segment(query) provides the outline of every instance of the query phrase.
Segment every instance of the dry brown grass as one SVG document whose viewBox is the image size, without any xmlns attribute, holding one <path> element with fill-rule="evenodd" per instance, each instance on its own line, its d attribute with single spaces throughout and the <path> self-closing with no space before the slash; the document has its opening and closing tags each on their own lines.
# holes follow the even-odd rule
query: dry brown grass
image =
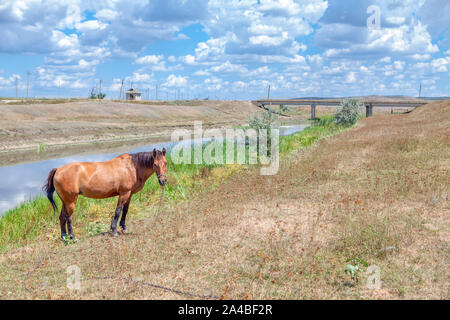
<svg viewBox="0 0 450 320">
<path fill-rule="evenodd" d="M 311 148 L 293 153 L 282 159 L 279 174 L 275 176 L 260 176 L 256 167 L 232 176 L 214 191 L 194 196 L 191 200 L 173 207 L 165 206 L 159 216 L 130 223 L 131 234 L 114 239 L 107 235 L 81 239 L 78 243 L 66 246 L 56 242 L 43 242 L 0 256 L 0 295 L 4 298 L 37 298 L 178 299 L 184 296 L 149 287 L 144 283 L 152 283 L 202 294 L 210 294 L 226 298 L 261 299 L 364 299 L 449 299 L 449 202 L 448 193 L 450 161 L 450 101 L 443 101 L 430 104 L 406 115 L 379 115 L 363 120 L 353 129 L 320 142 Z M 356 258 L 381 267 L 381 290 L 367 289 L 365 272 L 358 274 L 359 282 L 352 281 L 344 271 L 349 258 Z M 66 289 L 66 268 L 74 263 L 81 268 L 83 279 L 81 292 Z"/>
</svg>

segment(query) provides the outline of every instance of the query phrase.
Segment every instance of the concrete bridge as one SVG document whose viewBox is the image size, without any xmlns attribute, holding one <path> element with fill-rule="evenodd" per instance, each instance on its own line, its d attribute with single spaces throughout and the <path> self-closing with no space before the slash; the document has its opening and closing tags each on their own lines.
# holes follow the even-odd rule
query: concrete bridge
<svg viewBox="0 0 450 320">
<path fill-rule="evenodd" d="M 311 119 L 316 119 L 316 106 L 320 105 L 323 106 L 339 106 L 343 99 L 339 99 L 334 99 L 267 99 L 255 100 L 251 102 L 258 106 L 266 109 L 266 106 L 275 105 L 296 105 L 294 106 L 311 105 Z M 366 117 L 372 116 L 373 112 L 373 108 L 378 107 L 405 107 L 409 108 L 410 107 L 414 108 L 428 103 L 428 101 L 417 99 L 405 100 L 407 99 L 372 99 L 368 98 L 366 99 L 360 99 L 364 104 L 366 108 Z"/>
</svg>

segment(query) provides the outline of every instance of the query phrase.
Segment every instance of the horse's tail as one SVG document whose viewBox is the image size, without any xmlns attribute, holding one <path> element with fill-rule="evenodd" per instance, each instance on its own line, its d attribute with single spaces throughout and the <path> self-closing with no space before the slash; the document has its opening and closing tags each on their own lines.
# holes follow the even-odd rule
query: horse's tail
<svg viewBox="0 0 450 320">
<path fill-rule="evenodd" d="M 57 209 L 57 206 L 53 198 L 53 194 L 55 190 L 54 184 L 53 182 L 54 176 L 57 170 L 56 168 L 53 168 L 49 173 L 47 180 L 43 188 L 43 191 L 46 192 L 48 200 L 49 200 L 52 206 L 55 213 L 56 213 Z"/>
</svg>

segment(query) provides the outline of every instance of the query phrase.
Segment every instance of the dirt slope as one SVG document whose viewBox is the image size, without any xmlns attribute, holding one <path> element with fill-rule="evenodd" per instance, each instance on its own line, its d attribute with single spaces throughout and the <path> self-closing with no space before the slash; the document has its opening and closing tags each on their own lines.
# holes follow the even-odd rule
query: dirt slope
<svg viewBox="0 0 450 320">
<path fill-rule="evenodd" d="M 83 239 L 73 245 L 65 246 L 54 240 L 44 241 L 0 256 L 0 296 L 15 298 L 108 298 L 121 299 L 184 298 L 185 296 L 149 286 L 155 284 L 199 294 L 211 294 L 219 297 L 252 299 L 261 298 L 283 299 L 326 298 L 355 299 L 430 299 L 448 299 L 449 231 L 450 216 L 448 190 L 450 174 L 450 101 L 441 101 L 422 107 L 409 114 L 397 115 L 378 115 L 361 121 L 354 129 L 321 141 L 313 147 L 283 157 L 277 176 L 261 176 L 255 167 L 232 177 L 215 191 L 195 197 L 190 201 L 172 208 L 163 208 L 160 216 L 137 222 L 130 218 L 132 234 L 115 238 L 106 235 Z M 83 280 L 82 291 L 71 291 L 66 288 L 66 267 L 75 264 L 81 269 Z M 380 268 L 381 289 L 368 289 L 364 263 Z M 343 271 L 348 263 L 356 264 L 363 270 L 357 273 L 358 283 Z M 156 212 L 156 206 L 147 210 Z"/>
<path fill-rule="evenodd" d="M 82 141 L 97 141 L 118 138 L 124 138 L 128 139 L 156 135 L 168 135 L 175 127 L 191 125 L 194 120 L 202 120 L 205 124 L 238 123 L 245 121 L 246 115 L 258 109 L 249 102 L 237 101 L 198 101 L 193 105 L 188 102 L 184 105 L 151 105 L 105 101 L 97 102 L 84 101 L 56 104 L 0 105 L 0 151 L 21 148 L 36 148 L 36 144 L 78 143 Z"/>
</svg>

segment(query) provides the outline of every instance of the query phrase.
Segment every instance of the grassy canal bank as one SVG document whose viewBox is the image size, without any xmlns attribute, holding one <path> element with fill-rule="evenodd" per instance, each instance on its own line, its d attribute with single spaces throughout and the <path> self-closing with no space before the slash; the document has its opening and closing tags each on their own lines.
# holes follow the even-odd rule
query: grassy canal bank
<svg viewBox="0 0 450 320">
<path fill-rule="evenodd" d="M 155 177 L 150 177 L 143 190 L 133 196 L 129 212 L 130 220 L 142 219 L 157 212 L 161 205 L 170 206 L 190 199 L 203 192 L 213 189 L 225 179 L 239 171 L 244 170 L 249 165 L 221 165 L 217 164 L 209 165 L 197 165 L 175 164 L 168 156 L 168 183 L 163 193 Z M 40 239 L 56 242 L 59 238 L 59 213 L 55 214 L 52 210 L 47 198 L 41 196 L 35 199 L 26 202 L 4 214 L 0 219 L 0 252 L 5 252 L 12 248 L 25 245 L 30 242 Z M 116 197 L 97 201 L 80 196 L 77 202 L 74 217 L 74 230 L 78 237 L 90 236 L 108 231 L 111 218 L 116 206 Z M 290 151 L 309 146 L 319 139 L 332 135 L 345 129 L 335 124 L 332 117 L 324 117 L 305 130 L 288 136 L 280 137 L 280 152 L 282 156 Z M 56 194 L 55 199 L 60 209 L 61 203 Z"/>
</svg>

